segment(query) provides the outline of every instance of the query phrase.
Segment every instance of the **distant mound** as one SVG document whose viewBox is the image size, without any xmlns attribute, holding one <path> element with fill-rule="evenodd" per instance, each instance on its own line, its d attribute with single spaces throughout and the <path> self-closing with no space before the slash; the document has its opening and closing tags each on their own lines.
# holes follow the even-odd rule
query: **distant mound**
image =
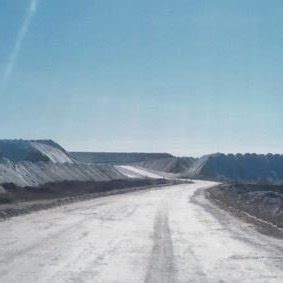
<svg viewBox="0 0 283 283">
<path fill-rule="evenodd" d="M 136 164 L 138 165 L 145 168 L 156 171 L 164 172 L 169 173 L 176 173 L 174 174 L 183 173 L 187 171 L 188 171 L 196 160 L 195 158 L 189 157 L 167 157 L 169 158 L 151 159 L 138 163 Z"/>
<path fill-rule="evenodd" d="M 13 162 L 28 161 L 34 162 L 45 161 L 50 161 L 56 163 L 73 163 L 72 159 L 66 151 L 59 145 L 51 140 L 0 140 L 0 158 L 4 158 L 8 159 Z"/>
<path fill-rule="evenodd" d="M 67 163 L 39 162 L 21 161 L 15 163 L 7 159 L 0 159 L 0 184 L 11 183 L 15 184 L 20 187 L 24 187 L 31 186 L 36 187 L 48 183 L 53 183 L 65 181 L 80 181 L 84 182 L 89 181 L 108 181 L 118 179 L 126 179 L 127 177 L 121 173 L 115 168 L 113 166 L 105 165 L 101 165 L 73 163 Z"/>
<path fill-rule="evenodd" d="M 85 159 L 78 158 L 75 160 L 66 150 L 56 143 L 51 140 L 0 140 L 0 186 L 0 193 L 5 191 L 3 188 L 4 184 L 13 184 L 19 187 L 38 187 L 50 183 L 54 184 L 67 181 L 78 182 L 108 182 L 114 180 L 125 180 L 130 178 L 111 164 L 120 163 L 128 163 L 143 160 L 152 156 L 156 157 L 171 156 L 166 154 L 153 154 L 135 153 L 131 154 L 125 153 L 94 153 L 96 164 L 92 164 L 87 158 L 93 158 L 93 153 L 82 154 Z M 148 179 L 148 177 L 136 174 L 135 178 L 140 179 Z"/>
<path fill-rule="evenodd" d="M 265 155 L 261 154 L 224 154 L 218 153 L 216 154 L 208 155 L 204 156 L 195 162 L 189 170 L 184 175 L 185 177 L 221 181 L 234 181 L 242 183 L 258 183 L 283 184 L 283 156 L 278 154 L 269 154 Z"/>
<path fill-rule="evenodd" d="M 69 154 L 76 160 L 83 163 L 107 164 L 114 165 L 124 165 L 133 163 L 142 162 L 153 159 L 158 159 L 174 157 L 170 154 L 166 153 L 134 153 L 112 152 L 70 152 Z"/>
</svg>

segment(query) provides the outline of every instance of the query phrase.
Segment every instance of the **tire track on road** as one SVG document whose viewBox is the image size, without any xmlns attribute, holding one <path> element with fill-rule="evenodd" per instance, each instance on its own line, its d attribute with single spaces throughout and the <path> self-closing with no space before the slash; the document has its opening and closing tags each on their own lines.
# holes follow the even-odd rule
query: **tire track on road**
<svg viewBox="0 0 283 283">
<path fill-rule="evenodd" d="M 153 246 L 150 260 L 148 269 L 146 274 L 145 283 L 169 283 L 176 282 L 175 277 L 176 270 L 175 266 L 173 244 L 168 219 L 168 210 L 164 208 L 158 211 L 155 217 L 154 226 L 153 242 Z"/>
</svg>

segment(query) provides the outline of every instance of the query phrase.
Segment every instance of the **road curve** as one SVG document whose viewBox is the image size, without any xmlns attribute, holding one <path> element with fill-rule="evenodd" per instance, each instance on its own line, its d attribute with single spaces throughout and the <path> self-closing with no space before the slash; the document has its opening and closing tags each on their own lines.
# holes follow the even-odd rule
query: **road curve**
<svg viewBox="0 0 283 283">
<path fill-rule="evenodd" d="M 215 185 L 211 182 L 198 181 L 194 184 L 186 184 L 100 198 L 21 216 L 0 223 L 0 282 L 149 282 L 283 282 L 283 244 L 281 240 L 260 234 L 250 224 L 244 223 L 211 204 L 200 192 L 204 188 Z"/>
</svg>

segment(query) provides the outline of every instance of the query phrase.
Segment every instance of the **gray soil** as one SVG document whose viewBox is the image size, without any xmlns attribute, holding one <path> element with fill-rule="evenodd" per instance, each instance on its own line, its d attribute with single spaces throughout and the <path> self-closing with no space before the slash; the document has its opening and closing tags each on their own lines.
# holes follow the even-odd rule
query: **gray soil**
<svg viewBox="0 0 283 283">
<path fill-rule="evenodd" d="M 246 221 L 256 224 L 259 231 L 270 235 L 282 238 L 283 236 L 283 186 L 267 185 L 236 184 L 223 184 L 210 189 L 205 192 L 207 198 L 208 198 L 222 208 L 229 211 Z"/>
</svg>

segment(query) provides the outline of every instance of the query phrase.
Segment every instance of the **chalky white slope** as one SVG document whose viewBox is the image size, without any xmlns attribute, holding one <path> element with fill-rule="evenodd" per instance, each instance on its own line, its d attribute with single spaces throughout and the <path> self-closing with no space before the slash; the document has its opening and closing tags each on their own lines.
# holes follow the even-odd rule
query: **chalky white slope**
<svg viewBox="0 0 283 283">
<path fill-rule="evenodd" d="M 51 182 L 74 181 L 108 181 L 118 179 L 126 179 L 129 178 L 121 173 L 112 166 L 107 165 L 103 166 L 97 166 L 93 164 L 67 163 L 38 162 L 31 162 L 25 161 L 14 163 L 5 159 L 0 162 L 0 183 L 13 183 L 20 187 L 31 186 L 39 186 Z"/>
<path fill-rule="evenodd" d="M 47 183 L 67 181 L 108 181 L 118 179 L 124 179 L 128 178 L 112 166 L 108 165 L 102 166 L 98 166 L 94 164 L 86 164 L 75 162 L 61 146 L 51 140 L 38 140 L 34 141 L 26 140 L 0 140 L 0 185 L 6 183 L 12 183 L 20 187 L 33 186 L 39 186 Z"/>
<path fill-rule="evenodd" d="M 58 144 L 51 140 L 0 140 L 0 158 L 6 158 L 13 162 L 28 161 L 32 162 L 45 161 L 50 161 L 56 163 L 73 163 L 73 160 L 67 152 Z"/>
<path fill-rule="evenodd" d="M 170 178 L 176 178 L 176 174 L 161 172 L 152 170 L 144 168 L 138 166 L 130 165 L 118 165 L 120 166 L 115 166 L 115 167 L 120 173 L 125 175 L 130 178 L 149 178 L 153 179 Z"/>
<path fill-rule="evenodd" d="M 193 184 L 185 184 L 126 194 L 100 198 L 14 218 L 0 223 L 0 282 L 149 282 L 283 282 L 283 268 L 282 241 L 260 234 L 249 224 L 244 223 L 209 203 L 202 195 L 201 190 L 215 183 L 200 181 Z"/>
</svg>

